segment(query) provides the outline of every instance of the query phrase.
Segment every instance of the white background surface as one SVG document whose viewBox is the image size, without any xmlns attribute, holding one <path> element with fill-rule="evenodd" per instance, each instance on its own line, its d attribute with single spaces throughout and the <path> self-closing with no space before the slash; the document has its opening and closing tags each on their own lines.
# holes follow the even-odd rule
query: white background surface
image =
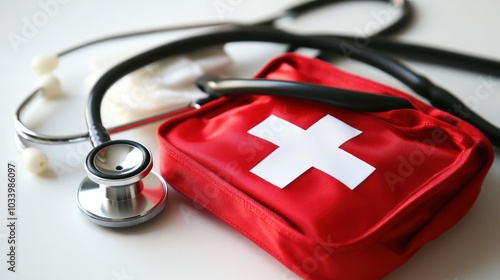
<svg viewBox="0 0 500 280">
<path fill-rule="evenodd" d="M 18 167 L 18 260 L 16 273 L 7 272 L 6 221 L 6 166 L 8 161 L 21 163 L 13 142 L 12 115 L 16 107 L 35 85 L 36 79 L 29 66 L 32 56 L 42 53 L 55 52 L 83 41 L 111 33 L 169 24 L 190 23 L 207 19 L 225 19 L 251 20 L 270 14 L 298 1 L 214 1 L 210 0 L 156 1 L 91 1 L 69 0 L 23 44 L 16 49 L 9 40 L 9 34 L 21 35 L 23 25 L 43 10 L 38 1 L 0 1 L 0 77 L 1 95 L 0 110 L 1 136 L 0 188 L 0 279 L 277 279 L 297 279 L 294 274 L 248 240 L 203 210 L 195 208 L 191 202 L 170 190 L 169 204 L 161 214 L 151 222 L 134 228 L 118 230 L 103 228 L 90 223 L 81 215 L 75 202 L 75 192 L 84 175 L 83 160 L 89 144 L 45 148 L 51 159 L 51 170 L 39 178 Z M 458 225 L 421 250 L 406 264 L 389 275 L 386 279 L 498 279 L 500 274 L 500 192 L 498 188 L 500 167 L 498 157 L 486 179 L 482 194 L 471 211 Z M 418 17 L 413 27 L 401 36 L 401 40 L 449 48 L 500 60 L 498 29 L 500 25 L 500 2 L 491 0 L 467 1 L 422 0 L 413 2 Z M 39 116 L 30 118 L 30 125 L 46 133 L 65 133 L 78 132 L 84 128 L 83 108 L 86 92 L 83 79 L 90 73 L 90 60 L 132 48 L 157 44 L 185 34 L 174 33 L 99 45 L 70 56 L 62 62 L 56 73 L 61 79 L 67 97 L 52 103 L 38 103 Z M 341 5 L 302 19 L 297 29 L 305 27 L 326 30 L 361 32 L 375 18 L 374 13 L 383 9 L 385 5 L 363 3 L 350 6 Z M 467 101 L 474 97 L 475 90 L 487 76 L 414 63 L 407 63 Z M 249 76 L 281 50 L 248 44 L 230 48 L 235 63 L 235 73 Z M 493 94 L 476 102 L 476 110 L 499 126 L 500 81 L 495 79 Z M 341 62 L 340 67 L 405 90 L 399 83 L 379 72 L 352 62 Z M 155 150 L 154 126 L 117 136 L 138 139 Z M 213 4 L 232 3 L 234 7 L 224 13 L 217 12 Z"/>
</svg>

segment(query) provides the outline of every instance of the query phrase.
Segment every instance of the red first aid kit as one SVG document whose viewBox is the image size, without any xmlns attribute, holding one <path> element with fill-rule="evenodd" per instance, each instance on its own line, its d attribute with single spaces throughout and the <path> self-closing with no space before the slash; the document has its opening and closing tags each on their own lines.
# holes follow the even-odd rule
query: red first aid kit
<svg viewBox="0 0 500 280">
<path fill-rule="evenodd" d="M 407 261 L 421 246 L 434 239 L 459 221 L 471 207 L 478 196 L 484 178 L 493 160 L 493 150 L 488 140 L 473 126 L 400 91 L 342 71 L 322 61 L 293 54 L 286 54 L 273 60 L 257 74 L 256 78 L 305 82 L 341 88 L 402 97 L 410 101 L 415 109 L 399 109 L 382 112 L 367 112 L 351 111 L 300 99 L 254 95 L 223 97 L 204 105 L 199 109 L 169 120 L 161 125 L 157 134 L 160 146 L 161 173 L 173 188 L 196 202 L 251 240 L 301 277 L 308 279 L 379 279 Z"/>
</svg>

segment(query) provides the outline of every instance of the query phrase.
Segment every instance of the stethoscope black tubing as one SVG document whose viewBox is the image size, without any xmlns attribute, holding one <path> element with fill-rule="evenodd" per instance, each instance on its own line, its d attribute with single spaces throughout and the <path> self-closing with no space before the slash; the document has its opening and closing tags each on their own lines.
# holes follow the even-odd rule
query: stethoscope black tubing
<svg viewBox="0 0 500 280">
<path fill-rule="evenodd" d="M 394 41 L 386 38 L 365 38 L 369 41 L 364 46 L 356 46 L 356 42 L 359 38 L 350 36 L 328 35 L 317 35 L 315 36 L 326 38 L 334 38 L 346 41 L 357 49 L 368 47 L 372 49 L 389 53 L 393 56 L 400 57 L 407 59 L 446 67 L 462 69 L 462 70 L 500 77 L 500 62 L 447 50 L 443 50 L 420 45 Z"/>
<path fill-rule="evenodd" d="M 466 71 L 495 76 L 500 78 L 500 62 L 450 51 L 443 50 L 419 45 L 396 42 L 382 38 L 369 38 L 369 44 L 367 44 L 370 48 L 390 54 L 394 56 L 435 65 L 459 69 Z M 429 101 L 434 106 L 445 111 L 447 111 L 458 117 L 467 121 L 483 132 L 487 136 L 494 146 L 500 147 L 500 129 L 493 125 L 477 114 L 456 97 L 444 89 L 437 87 L 433 87 L 428 90 L 429 94 L 425 95 L 418 93 Z M 348 36 L 344 36 L 320 35 L 319 37 L 326 38 L 334 38 L 344 40 L 348 43 L 354 45 L 356 38 Z"/>
<path fill-rule="evenodd" d="M 168 43 L 145 52 L 120 63 L 104 74 L 96 83 L 90 92 L 87 100 L 86 113 L 86 121 L 92 143 L 96 146 L 104 142 L 109 141 L 110 137 L 102 123 L 100 111 L 102 99 L 106 92 L 114 83 L 127 74 L 156 61 L 167 57 L 231 42 L 253 41 L 289 44 L 328 51 L 342 53 L 346 43 L 338 40 L 297 35 L 266 27 L 241 27 L 235 29 L 204 34 Z M 400 80 L 411 88 L 420 93 L 429 83 L 425 78 L 415 73 L 394 59 L 379 53 L 375 53 L 366 48 L 352 55 L 353 58 L 379 68 Z"/>
<path fill-rule="evenodd" d="M 109 140 L 109 135 L 102 124 L 100 112 L 101 102 L 105 93 L 114 83 L 127 74 L 156 61 L 167 57 L 231 42 L 251 41 L 290 44 L 303 47 L 317 49 L 342 54 L 346 46 L 347 42 L 334 38 L 326 38 L 315 36 L 306 36 L 293 34 L 267 27 L 240 27 L 235 29 L 200 35 L 165 44 L 138 55 L 117 65 L 102 76 L 92 89 L 87 100 L 86 121 L 93 144 L 97 145 Z M 350 54 L 352 58 L 373 66 L 385 72 L 399 80 L 420 95 L 428 99 L 437 107 L 444 110 L 450 110 L 459 106 L 460 110 L 451 112 L 476 126 L 491 140 L 494 145 L 500 145 L 500 131 L 469 109 L 455 97 L 445 90 L 433 84 L 429 80 L 410 69 L 395 59 L 377 51 L 367 48 L 363 48 Z"/>
<path fill-rule="evenodd" d="M 239 95 L 246 94 L 258 94 L 285 97 L 298 98 L 317 102 L 340 108 L 357 111 L 372 112 L 385 111 L 404 108 L 409 109 L 414 109 L 413 105 L 407 100 L 403 98 L 392 96 L 355 91 L 307 83 L 265 79 L 221 79 L 217 77 L 206 76 L 199 78 L 196 82 L 197 86 L 211 97 L 216 98 L 223 96 Z M 303 93 L 309 92 L 308 95 Z"/>
</svg>

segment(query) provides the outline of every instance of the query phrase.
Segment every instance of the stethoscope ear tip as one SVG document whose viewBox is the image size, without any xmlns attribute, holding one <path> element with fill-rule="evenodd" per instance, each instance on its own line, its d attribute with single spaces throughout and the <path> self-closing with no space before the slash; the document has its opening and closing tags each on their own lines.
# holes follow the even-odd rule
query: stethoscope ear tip
<svg viewBox="0 0 500 280">
<path fill-rule="evenodd" d="M 35 148 L 31 147 L 24 149 L 21 154 L 21 158 L 24 166 L 30 173 L 36 174 L 40 174 L 47 170 L 48 166 L 48 157 L 41 151 Z"/>
<path fill-rule="evenodd" d="M 43 92 L 43 96 L 48 99 L 53 99 L 60 98 L 62 95 L 61 85 L 59 79 L 52 74 L 48 73 L 40 77 L 38 82 L 38 86 Z"/>
<path fill-rule="evenodd" d="M 57 67 L 59 63 L 59 59 L 57 55 L 58 54 L 47 54 L 43 55 L 39 55 L 34 57 L 31 62 L 31 66 L 36 75 L 41 76 L 48 73 L 52 72 Z"/>
</svg>

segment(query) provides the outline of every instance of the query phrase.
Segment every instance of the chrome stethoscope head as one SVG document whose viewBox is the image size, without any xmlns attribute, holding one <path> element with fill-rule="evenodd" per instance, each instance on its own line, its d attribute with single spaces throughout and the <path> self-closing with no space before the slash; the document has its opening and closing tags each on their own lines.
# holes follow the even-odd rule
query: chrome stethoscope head
<svg viewBox="0 0 500 280">
<path fill-rule="evenodd" d="M 153 165 L 152 156 L 148 149 L 140 143 L 128 140 L 111 140 L 95 147 L 86 158 L 85 165 L 87 176 L 81 183 L 76 196 L 79 208 L 91 221 L 99 225 L 109 227 L 127 227 L 142 223 L 156 216 L 165 206 L 167 197 L 168 185 L 163 178 L 151 170 Z"/>
</svg>

